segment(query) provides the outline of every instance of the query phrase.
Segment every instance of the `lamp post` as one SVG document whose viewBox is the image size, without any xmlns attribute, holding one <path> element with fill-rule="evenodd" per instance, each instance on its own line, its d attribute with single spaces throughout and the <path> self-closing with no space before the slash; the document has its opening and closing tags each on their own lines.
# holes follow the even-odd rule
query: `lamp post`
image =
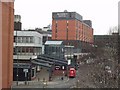
<svg viewBox="0 0 120 90">
<path fill-rule="evenodd" d="M 27 83 L 27 77 L 28 69 L 26 69 L 22 70 L 25 72 L 25 86 Z"/>
</svg>

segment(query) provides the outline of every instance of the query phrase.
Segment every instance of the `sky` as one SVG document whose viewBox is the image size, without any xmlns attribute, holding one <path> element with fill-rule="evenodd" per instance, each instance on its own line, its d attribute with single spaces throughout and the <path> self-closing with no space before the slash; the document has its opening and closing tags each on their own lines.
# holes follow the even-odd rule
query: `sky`
<svg viewBox="0 0 120 90">
<path fill-rule="evenodd" d="M 15 0 L 14 6 L 15 11 L 15 15 L 21 15 L 22 29 L 29 29 L 42 28 L 50 24 L 52 24 L 52 12 L 63 12 L 65 10 L 69 11 L 67 12 L 72 12 L 74 11 L 82 15 L 84 20 L 91 20 L 92 22 L 92 26 L 94 30 L 94 35 L 101 35 L 108 34 L 110 28 L 118 25 L 118 4 L 119 0 Z"/>
</svg>

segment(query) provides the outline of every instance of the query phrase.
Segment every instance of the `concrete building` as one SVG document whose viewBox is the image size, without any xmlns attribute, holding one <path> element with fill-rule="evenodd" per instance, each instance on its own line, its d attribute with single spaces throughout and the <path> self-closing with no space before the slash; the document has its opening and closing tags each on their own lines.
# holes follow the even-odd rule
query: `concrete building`
<svg viewBox="0 0 120 90">
<path fill-rule="evenodd" d="M 31 63 L 30 59 L 37 58 L 37 56 L 42 54 L 42 45 L 43 47 L 42 38 L 42 34 L 41 34 L 38 32 L 34 30 L 23 30 L 19 31 L 14 31 L 14 51 L 13 55 L 14 54 L 13 56 L 14 60 L 14 64 L 17 63 L 15 64 L 19 63 L 23 63 L 27 68 L 27 64 Z M 35 78 L 36 76 L 36 72 L 37 66 L 35 66 L 30 69 L 33 69 L 29 71 L 31 71 L 32 78 Z M 17 70 L 16 69 L 16 67 L 14 67 L 14 70 Z M 23 67 L 22 69 L 25 70 L 23 69 L 28 69 Z M 19 76 L 18 77 L 20 80 Z M 16 72 L 16 71 L 13 71 L 15 72 Z M 21 73 L 23 73 L 22 71 Z M 33 74 L 34 72 L 34 76 Z M 15 78 L 14 80 L 16 80 Z M 30 78 L 29 80 L 31 80 Z"/>
<path fill-rule="evenodd" d="M 77 13 L 75 12 L 69 12 L 66 11 L 62 12 L 53 12 L 52 15 L 52 39 L 55 40 L 79 40 L 84 42 L 93 43 L 93 33 L 92 22 L 89 20 L 83 20 L 83 17 Z"/>
<path fill-rule="evenodd" d="M 22 81 L 34 79 L 36 76 L 36 71 L 39 71 L 40 69 L 40 65 L 36 64 L 38 65 L 32 63 L 31 61 L 33 58 L 37 58 L 38 55 L 44 54 L 44 45 L 45 41 L 49 40 L 50 38 L 51 40 L 51 32 L 49 31 L 45 31 L 44 29 L 44 31 L 40 28 L 26 30 L 22 30 L 21 16 L 19 15 L 15 15 L 14 18 L 14 56 L 13 54 L 14 58 L 14 64 L 13 71 L 14 69 L 13 77 L 14 75 L 13 80 L 16 81 Z M 27 71 L 27 76 L 25 76 L 24 71 Z M 45 28 L 46 30 L 49 28 Z"/>
<path fill-rule="evenodd" d="M 36 28 L 35 31 L 39 32 L 42 36 L 42 44 L 43 42 L 42 50 L 42 54 L 44 54 L 44 46 L 45 42 L 51 40 L 52 36 L 52 33 L 49 29 L 46 31 L 42 29 L 38 28 Z M 48 32 L 48 30 L 49 30 L 49 31 Z"/>
<path fill-rule="evenodd" d="M 28 59 L 33 58 L 38 55 L 42 54 L 42 35 L 39 33 L 35 31 L 23 30 L 25 31 L 21 30 L 23 31 L 14 31 L 14 59 L 16 59 L 16 52 L 18 56 L 19 54 L 19 59 L 26 59 L 24 60 Z M 17 50 L 18 48 L 17 53 L 15 47 L 17 46 Z"/>
<path fill-rule="evenodd" d="M 21 31 L 19 30 L 23 30 L 22 29 L 21 16 L 19 15 L 15 15 L 14 18 L 14 30 Z"/>
<path fill-rule="evenodd" d="M 14 2 L 4 2 L 0 1 L 0 89 L 3 88 L 10 88 L 12 84 L 13 78 L 13 72 L 12 74 L 13 70 L 13 39 L 14 23 Z"/>
</svg>

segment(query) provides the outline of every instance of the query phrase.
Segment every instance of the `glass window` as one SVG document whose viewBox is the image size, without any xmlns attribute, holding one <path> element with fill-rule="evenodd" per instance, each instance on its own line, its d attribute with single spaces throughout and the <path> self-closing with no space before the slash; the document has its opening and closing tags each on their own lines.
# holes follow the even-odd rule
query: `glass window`
<svg viewBox="0 0 120 90">
<path fill-rule="evenodd" d="M 13 51 L 13 55 L 16 55 L 16 48 L 14 47 Z"/>
<path fill-rule="evenodd" d="M 26 48 L 26 53 L 29 53 L 29 49 L 31 48 L 27 47 Z"/>
<path fill-rule="evenodd" d="M 39 38 L 39 44 L 41 44 L 41 38 Z"/>
<path fill-rule="evenodd" d="M 24 47 L 22 47 L 22 53 L 25 53 L 26 52 L 26 48 Z"/>
<path fill-rule="evenodd" d="M 17 47 L 17 50 L 15 50 L 19 53 L 21 53 L 21 47 Z"/>
<path fill-rule="evenodd" d="M 26 43 L 29 43 L 29 37 L 26 37 Z"/>
<path fill-rule="evenodd" d="M 33 53 L 33 48 L 31 46 L 30 51 L 30 53 Z"/>
<path fill-rule="evenodd" d="M 17 39 L 18 43 L 21 43 L 21 38 L 19 37 L 17 37 L 18 41 Z"/>
<path fill-rule="evenodd" d="M 22 42 L 25 43 L 26 43 L 26 37 L 22 37 Z"/>
<path fill-rule="evenodd" d="M 30 37 L 30 43 L 33 43 L 33 37 Z"/>
<path fill-rule="evenodd" d="M 33 54 L 36 55 L 36 48 L 33 48 Z"/>
</svg>

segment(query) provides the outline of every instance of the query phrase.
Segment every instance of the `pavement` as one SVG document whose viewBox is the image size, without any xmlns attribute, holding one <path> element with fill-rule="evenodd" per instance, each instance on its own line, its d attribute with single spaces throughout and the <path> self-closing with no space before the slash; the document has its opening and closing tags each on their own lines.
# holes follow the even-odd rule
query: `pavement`
<svg viewBox="0 0 120 90">
<path fill-rule="evenodd" d="M 13 88 L 77 88 L 75 87 L 80 88 L 97 88 L 95 84 L 93 84 L 95 83 L 90 80 L 92 79 L 91 76 L 88 74 L 91 74 L 89 73 L 95 69 L 92 68 L 95 68 L 91 65 L 87 65 L 83 64 L 84 65 L 80 65 L 79 69 L 77 70 L 77 74 L 76 78 L 69 78 L 65 76 L 62 78 L 64 78 L 62 81 L 61 77 L 63 76 L 54 76 L 52 77 L 52 81 L 49 81 L 49 73 L 46 69 L 40 70 L 42 71 L 38 73 L 36 78 L 34 80 L 30 81 L 27 82 L 27 85 L 24 84 L 24 82 L 18 86 L 14 85 L 13 84 Z M 45 81 L 43 81 L 43 78 L 45 78 Z M 39 81 L 38 79 L 39 77 Z"/>
<path fill-rule="evenodd" d="M 40 72 L 38 72 L 35 79 L 31 81 L 49 81 L 49 72 L 47 68 L 42 68 Z"/>
<path fill-rule="evenodd" d="M 25 81 L 20 81 L 18 86 L 17 87 L 16 81 L 14 81 L 12 87 L 15 88 L 44 88 L 42 87 L 46 86 L 50 88 L 54 88 L 52 87 L 58 86 L 62 87 L 64 83 L 65 86 L 65 83 L 69 81 L 69 78 L 66 76 L 54 76 L 56 75 L 52 76 L 52 81 L 49 81 L 49 71 L 45 68 L 43 68 L 39 73 L 38 71 L 36 78 L 35 79 L 31 81 L 27 81 L 27 84 L 25 84 Z M 63 80 L 60 78 L 63 77 Z"/>
</svg>

